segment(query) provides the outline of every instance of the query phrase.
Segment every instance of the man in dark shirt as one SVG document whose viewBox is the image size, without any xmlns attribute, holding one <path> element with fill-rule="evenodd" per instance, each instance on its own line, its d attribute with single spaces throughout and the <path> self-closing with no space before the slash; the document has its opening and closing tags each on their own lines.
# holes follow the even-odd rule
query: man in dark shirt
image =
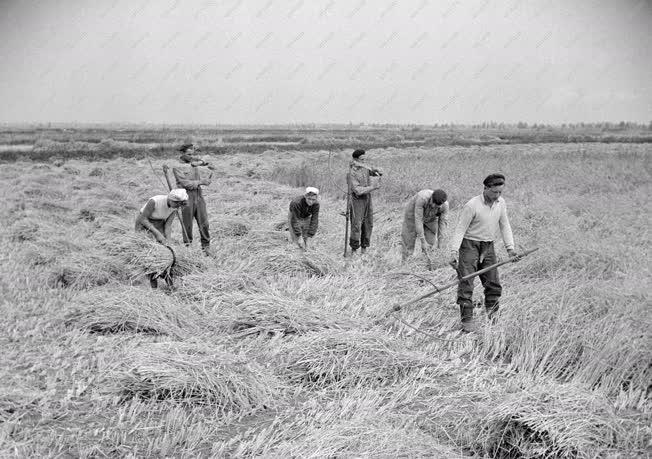
<svg viewBox="0 0 652 459">
<path fill-rule="evenodd" d="M 295 198 L 290 202 L 288 218 L 291 239 L 301 250 L 306 250 L 308 239 L 312 237 L 316 234 L 318 228 L 319 208 L 318 196 L 319 190 L 313 187 L 307 187 L 304 195 Z"/>
</svg>

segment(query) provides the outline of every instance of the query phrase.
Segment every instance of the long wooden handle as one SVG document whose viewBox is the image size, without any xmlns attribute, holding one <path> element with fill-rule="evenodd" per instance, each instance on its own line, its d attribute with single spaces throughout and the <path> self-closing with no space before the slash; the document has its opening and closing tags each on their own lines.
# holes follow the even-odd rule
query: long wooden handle
<svg viewBox="0 0 652 459">
<path fill-rule="evenodd" d="M 385 316 L 389 316 L 393 312 L 399 311 L 405 307 L 409 306 L 433 295 L 439 293 L 452 287 L 458 285 L 458 283 L 475 277 L 497 268 L 503 265 L 517 260 L 538 250 L 540 248 L 536 247 L 525 251 L 517 256 L 508 259 L 494 264 L 490 266 L 477 271 L 460 278 L 442 287 L 437 288 L 403 304 L 403 305 L 394 305 L 391 310 L 386 313 Z"/>
<path fill-rule="evenodd" d="M 351 215 L 350 216 L 351 198 L 351 176 L 350 178 L 351 170 L 351 166 L 349 166 L 349 171 L 347 177 L 347 195 L 345 217 L 346 222 L 345 223 L 345 227 L 344 250 L 344 257 L 346 257 L 348 248 L 349 230 L 350 219 Z"/>
<path fill-rule="evenodd" d="M 184 225 L 181 210 L 177 207 L 176 212 L 177 216 L 181 226 L 182 232 L 185 237 L 186 241 L 188 238 L 187 233 Z M 167 184 L 170 191 L 173 189 L 172 183 L 169 177 L 168 170 L 169 172 L 169 168 L 165 163 L 162 167 Z"/>
</svg>

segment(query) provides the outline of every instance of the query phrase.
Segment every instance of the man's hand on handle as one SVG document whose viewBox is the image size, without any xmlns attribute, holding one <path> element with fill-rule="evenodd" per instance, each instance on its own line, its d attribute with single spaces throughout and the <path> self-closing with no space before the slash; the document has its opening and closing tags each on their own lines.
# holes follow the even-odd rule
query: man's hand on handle
<svg viewBox="0 0 652 459">
<path fill-rule="evenodd" d="M 520 260 L 521 258 L 518 254 L 514 249 L 507 249 L 508 256 L 511 258 L 513 262 L 516 262 Z"/>
</svg>

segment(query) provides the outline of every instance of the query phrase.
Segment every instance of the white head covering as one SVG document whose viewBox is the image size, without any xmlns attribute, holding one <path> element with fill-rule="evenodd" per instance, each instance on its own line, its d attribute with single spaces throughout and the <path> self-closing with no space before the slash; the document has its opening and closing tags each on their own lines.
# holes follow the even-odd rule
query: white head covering
<svg viewBox="0 0 652 459">
<path fill-rule="evenodd" d="M 305 190 L 305 194 L 307 194 L 311 193 L 317 195 L 319 194 L 319 190 L 317 188 L 313 187 L 307 187 Z"/>
<path fill-rule="evenodd" d="M 168 197 L 170 200 L 175 201 L 187 201 L 188 199 L 188 195 L 186 190 L 182 188 L 181 189 L 177 188 L 179 189 L 174 189 L 169 192 Z"/>
</svg>

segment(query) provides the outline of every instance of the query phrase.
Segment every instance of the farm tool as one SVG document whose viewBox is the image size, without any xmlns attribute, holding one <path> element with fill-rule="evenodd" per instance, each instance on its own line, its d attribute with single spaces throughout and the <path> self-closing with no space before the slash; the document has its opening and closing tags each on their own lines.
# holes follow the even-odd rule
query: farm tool
<svg viewBox="0 0 652 459">
<path fill-rule="evenodd" d="M 169 249 L 172 255 L 172 263 L 165 268 L 162 272 L 156 274 L 151 278 L 154 280 L 159 278 L 164 280 L 170 288 L 174 288 L 173 281 L 173 277 L 171 272 L 175 265 L 177 261 L 176 254 L 172 247 L 165 245 L 166 248 Z"/>
<path fill-rule="evenodd" d="M 184 240 L 188 240 L 188 237 L 183 222 L 181 211 L 178 207 L 176 210 L 176 213 L 184 236 Z M 168 172 L 169 172 L 169 168 L 165 163 L 162 167 L 169 191 L 171 191 L 173 188 Z"/>
<path fill-rule="evenodd" d="M 441 287 L 438 287 L 433 284 L 434 290 L 430 291 L 401 305 L 394 305 L 385 315 L 385 317 L 389 317 L 392 313 L 400 311 L 406 307 L 417 303 L 422 300 L 455 286 L 457 286 L 460 281 L 468 280 L 504 265 L 508 263 L 514 262 L 538 250 L 538 248 L 533 248 L 506 260 L 499 262 L 463 277 L 459 278 L 452 282 Z"/>
</svg>

